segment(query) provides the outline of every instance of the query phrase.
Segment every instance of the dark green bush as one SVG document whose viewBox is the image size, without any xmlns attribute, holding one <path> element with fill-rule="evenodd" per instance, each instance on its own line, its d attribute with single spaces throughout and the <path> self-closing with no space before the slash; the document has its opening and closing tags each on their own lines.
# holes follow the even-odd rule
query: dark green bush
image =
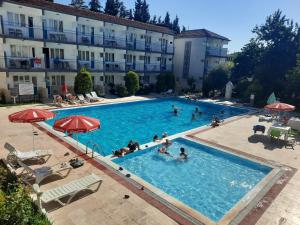
<svg viewBox="0 0 300 225">
<path fill-rule="evenodd" d="M 9 171 L 4 164 L 0 160 L 0 224 L 7 225 L 51 225 L 51 223 L 44 214 L 39 211 L 37 206 L 33 203 L 29 195 L 28 189 L 23 186 L 18 180 L 16 176 Z"/>
<path fill-rule="evenodd" d="M 90 93 L 92 90 L 92 79 L 91 74 L 87 71 L 85 67 L 83 67 L 79 72 L 75 78 L 74 89 L 75 93 L 78 94 L 83 94 Z"/>
<path fill-rule="evenodd" d="M 156 88 L 158 92 L 161 92 L 166 91 L 170 89 L 175 89 L 175 76 L 171 73 L 162 73 L 158 75 L 157 78 Z"/>
<path fill-rule="evenodd" d="M 138 74 L 132 71 L 129 71 L 126 75 L 124 79 L 125 79 L 125 85 L 127 89 L 129 95 L 135 95 L 135 94 L 139 89 L 140 88 L 139 85 L 139 78 Z"/>
<path fill-rule="evenodd" d="M 116 94 L 120 97 L 124 97 L 128 96 L 128 92 L 126 87 L 123 85 L 117 85 L 115 86 Z"/>
</svg>

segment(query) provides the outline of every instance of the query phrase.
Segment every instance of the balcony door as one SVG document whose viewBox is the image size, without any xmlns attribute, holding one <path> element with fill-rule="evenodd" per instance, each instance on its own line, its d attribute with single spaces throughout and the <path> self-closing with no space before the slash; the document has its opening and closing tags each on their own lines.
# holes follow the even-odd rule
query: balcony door
<svg viewBox="0 0 300 225">
<path fill-rule="evenodd" d="M 94 42 L 94 27 L 91 27 L 91 43 L 93 46 Z"/>
<path fill-rule="evenodd" d="M 34 38 L 34 34 L 33 21 L 33 17 L 28 17 L 28 24 L 29 34 L 29 38 Z"/>
</svg>

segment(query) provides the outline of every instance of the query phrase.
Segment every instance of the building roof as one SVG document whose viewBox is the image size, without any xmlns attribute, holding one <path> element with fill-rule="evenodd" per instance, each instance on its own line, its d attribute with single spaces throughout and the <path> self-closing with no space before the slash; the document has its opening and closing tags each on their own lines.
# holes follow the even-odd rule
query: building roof
<svg viewBox="0 0 300 225">
<path fill-rule="evenodd" d="M 99 20 L 106 22 L 122 25 L 151 31 L 174 35 L 174 33 L 171 29 L 164 27 L 132 20 L 127 19 L 109 15 L 107 14 L 94 12 L 87 9 L 79 9 L 74 7 L 42 0 L 0 0 L 0 6 L 2 1 L 18 4 L 30 7 L 38 8 L 51 11 L 83 17 L 92 19 Z"/>
<path fill-rule="evenodd" d="M 196 38 L 203 37 L 214 38 L 223 40 L 228 41 L 230 41 L 230 39 L 205 29 L 197 29 L 195 30 L 189 30 L 182 32 L 175 37 L 176 38 Z"/>
</svg>

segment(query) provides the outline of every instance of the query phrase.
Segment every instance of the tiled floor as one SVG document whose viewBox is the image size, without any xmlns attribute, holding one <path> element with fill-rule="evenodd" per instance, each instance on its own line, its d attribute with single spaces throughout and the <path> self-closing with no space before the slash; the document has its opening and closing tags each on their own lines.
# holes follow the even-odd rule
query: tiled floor
<svg viewBox="0 0 300 225">
<path fill-rule="evenodd" d="M 69 181 L 80 177 L 92 172 L 102 177 L 104 181 L 98 192 L 86 196 L 73 202 L 69 205 L 52 211 L 49 215 L 53 222 L 57 225 L 79 225 L 83 224 L 112 225 L 118 224 L 165 225 L 178 224 L 178 223 L 140 197 L 138 191 L 133 192 L 118 182 L 111 176 L 98 169 L 88 162 L 82 167 L 74 170 L 67 178 L 42 185 L 42 190 L 65 183 Z M 232 122 L 214 129 L 207 130 L 196 135 L 199 138 L 236 149 L 254 155 L 270 160 L 276 161 L 300 170 L 300 146 L 298 145 L 294 150 L 282 148 L 273 148 L 269 143 L 268 139 L 262 137 L 254 137 L 252 134 L 252 125 L 258 123 L 258 117 L 254 116 L 250 116 L 240 120 Z M 300 224 L 300 175 L 297 171 L 296 173 L 258 221 L 257 224 L 264 225 L 281 225 L 288 224 L 295 225 Z M 9 122 L 7 118 L 9 114 L 22 109 L 32 107 L 42 107 L 49 108 L 49 106 L 42 105 L 0 108 L 0 122 L 1 126 L 0 137 L 0 145 L 4 145 L 6 141 L 25 151 L 32 149 L 32 132 L 30 124 L 14 124 Z M 35 141 L 37 148 L 46 149 L 48 148 L 54 150 L 54 155 L 47 164 L 52 165 L 57 163 L 67 161 L 76 154 L 43 132 L 39 131 L 39 135 Z M 4 158 L 7 152 L 2 148 L 0 154 L 0 158 Z M 138 100 L 143 98 L 135 98 L 131 97 L 123 100 Z M 123 198 L 125 194 L 130 196 L 129 200 Z M 64 156 L 65 152 L 69 152 L 70 156 Z M 266 127 L 271 125 L 265 122 Z M 47 209 L 53 208 L 52 204 Z M 120 101 L 117 99 L 110 101 Z M 167 208 L 162 210 L 167 212 Z M 157 207 L 161 207 L 158 203 Z M 176 221 L 180 221 L 179 217 Z"/>
</svg>

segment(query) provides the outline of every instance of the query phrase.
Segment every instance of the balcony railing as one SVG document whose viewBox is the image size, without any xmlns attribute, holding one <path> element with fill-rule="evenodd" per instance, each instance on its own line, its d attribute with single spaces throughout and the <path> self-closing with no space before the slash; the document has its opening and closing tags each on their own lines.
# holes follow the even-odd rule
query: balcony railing
<svg viewBox="0 0 300 225">
<path fill-rule="evenodd" d="M 43 32 L 45 41 L 46 40 L 57 42 L 72 43 L 76 43 L 76 32 L 72 31 L 68 31 L 66 30 L 62 32 L 60 31 L 49 29 L 44 29 Z"/>
<path fill-rule="evenodd" d="M 104 45 L 105 47 L 122 48 L 126 48 L 126 38 L 118 37 L 114 36 L 110 36 L 104 35 Z"/>
<path fill-rule="evenodd" d="M 11 69 L 30 70 L 36 70 L 43 69 L 45 64 L 44 65 L 44 60 L 41 58 L 37 57 L 31 58 L 33 57 L 17 57 L 7 56 L 6 58 L 2 57 L 0 61 L 0 64 L 1 68 L 5 69 L 6 68 Z"/>
<path fill-rule="evenodd" d="M 45 68 L 48 69 L 59 71 L 68 71 L 77 70 L 77 60 L 67 59 L 53 58 L 55 59 L 50 59 L 50 63 L 49 68 Z"/>
<path fill-rule="evenodd" d="M 104 71 L 119 72 L 124 72 L 125 70 L 125 62 L 115 62 L 108 61 L 104 62 Z"/>
<path fill-rule="evenodd" d="M 127 44 L 126 46 L 128 50 L 140 50 L 144 51 L 145 49 L 145 41 L 137 40 L 127 40 Z"/>
<path fill-rule="evenodd" d="M 90 34 L 92 33 L 88 34 L 78 33 L 77 36 L 78 36 L 77 41 L 79 44 L 94 45 L 98 46 L 102 46 L 103 44 L 104 37 L 103 34 L 96 35 L 94 34 Z"/>
<path fill-rule="evenodd" d="M 207 54 L 211 56 L 223 57 L 227 57 L 227 48 L 215 47 L 207 47 Z"/>
<path fill-rule="evenodd" d="M 83 67 L 84 67 L 91 71 L 103 71 L 103 61 L 98 61 L 92 60 L 88 61 L 82 60 L 78 60 L 78 69 L 82 68 Z"/>
<path fill-rule="evenodd" d="M 167 72 L 171 72 L 172 70 L 172 64 L 167 64 L 165 65 L 161 65 L 161 71 Z"/>
<path fill-rule="evenodd" d="M 160 63 L 151 63 L 149 64 L 145 64 L 144 69 L 144 71 L 149 72 L 160 72 L 161 68 L 160 67 Z"/>
<path fill-rule="evenodd" d="M 4 31 L 0 32 L 8 36 L 16 38 L 20 38 L 25 39 L 25 38 L 30 39 L 43 39 L 43 32 L 42 28 L 38 27 L 30 27 L 25 24 L 9 22 L 9 21 L 3 21 Z"/>
</svg>

